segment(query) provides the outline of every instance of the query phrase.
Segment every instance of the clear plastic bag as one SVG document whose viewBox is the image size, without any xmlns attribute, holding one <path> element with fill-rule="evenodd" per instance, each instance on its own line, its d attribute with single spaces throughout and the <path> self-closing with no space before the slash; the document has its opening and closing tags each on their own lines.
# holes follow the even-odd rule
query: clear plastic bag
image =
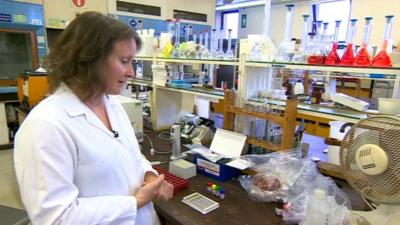
<svg viewBox="0 0 400 225">
<path fill-rule="evenodd" d="M 335 183 L 331 178 L 321 175 L 318 171 L 314 162 L 306 158 L 298 158 L 299 155 L 297 151 L 273 153 L 265 155 L 251 155 L 243 156 L 242 158 L 254 164 L 251 169 L 257 173 L 254 175 L 245 175 L 238 178 L 242 186 L 253 200 L 264 202 L 273 202 L 279 199 L 283 199 L 286 203 L 282 214 L 284 222 L 288 224 L 296 224 L 305 219 L 307 204 L 315 189 L 320 189 L 326 192 L 332 208 L 332 213 L 339 210 L 342 218 L 346 216 L 345 209 L 350 209 L 350 202 L 345 193 L 337 187 Z M 335 222 L 331 225 L 338 225 L 345 219 L 336 217 Z"/>
</svg>

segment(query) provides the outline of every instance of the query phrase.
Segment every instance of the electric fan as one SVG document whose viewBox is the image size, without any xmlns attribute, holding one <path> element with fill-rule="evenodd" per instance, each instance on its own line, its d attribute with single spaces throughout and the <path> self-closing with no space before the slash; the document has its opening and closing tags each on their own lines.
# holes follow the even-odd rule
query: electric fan
<svg viewBox="0 0 400 225">
<path fill-rule="evenodd" d="M 400 225 L 400 118 L 384 116 L 377 116 L 368 118 L 360 121 L 351 127 L 345 136 L 341 146 L 340 157 L 341 158 L 342 170 L 349 184 L 366 199 L 379 204 L 377 208 L 371 211 L 353 211 L 353 224 L 362 225 Z"/>
</svg>

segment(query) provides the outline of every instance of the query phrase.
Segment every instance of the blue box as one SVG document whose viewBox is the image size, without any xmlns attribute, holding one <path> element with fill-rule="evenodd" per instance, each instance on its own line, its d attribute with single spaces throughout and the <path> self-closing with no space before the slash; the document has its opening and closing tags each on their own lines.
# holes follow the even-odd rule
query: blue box
<svg viewBox="0 0 400 225">
<path fill-rule="evenodd" d="M 196 154 L 195 156 L 194 154 L 194 160 L 197 168 L 197 172 L 202 175 L 214 178 L 220 181 L 226 181 L 230 180 L 235 177 L 236 177 L 240 174 L 240 170 L 226 165 L 224 164 L 230 161 L 224 162 L 220 162 L 221 160 L 215 163 L 212 162 L 208 160 L 200 155 Z"/>
</svg>

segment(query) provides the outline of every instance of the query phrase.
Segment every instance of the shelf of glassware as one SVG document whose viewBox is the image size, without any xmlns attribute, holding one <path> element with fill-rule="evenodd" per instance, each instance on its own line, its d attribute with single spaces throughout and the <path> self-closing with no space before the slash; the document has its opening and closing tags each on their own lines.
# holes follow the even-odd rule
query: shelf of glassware
<svg viewBox="0 0 400 225">
<path fill-rule="evenodd" d="M 371 115 L 376 115 L 376 112 L 370 111 L 365 112 L 361 112 L 353 110 L 334 107 L 324 106 L 313 104 L 303 103 L 299 103 L 297 107 L 298 109 L 297 113 L 315 117 L 319 117 L 328 119 L 333 120 L 338 120 L 348 122 L 357 122 L 362 119 L 364 119 Z M 264 98 L 260 98 L 255 97 L 247 99 L 247 103 L 255 105 L 268 103 L 279 109 L 283 109 L 285 106 L 285 101 L 280 99 Z"/>
<path fill-rule="evenodd" d="M 178 63 L 185 64 L 206 64 L 223 65 L 227 65 L 238 66 L 239 64 L 239 60 L 237 59 L 205 59 L 185 58 L 172 58 L 156 57 L 155 61 L 162 62 Z"/>
</svg>

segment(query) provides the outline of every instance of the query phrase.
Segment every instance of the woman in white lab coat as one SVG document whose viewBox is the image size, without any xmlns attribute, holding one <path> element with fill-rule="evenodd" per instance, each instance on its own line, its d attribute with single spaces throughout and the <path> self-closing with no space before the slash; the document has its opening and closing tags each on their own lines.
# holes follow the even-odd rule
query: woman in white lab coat
<svg viewBox="0 0 400 225">
<path fill-rule="evenodd" d="M 127 79 L 134 76 L 132 61 L 141 44 L 140 38 L 130 27 L 116 20 L 96 12 L 85 12 L 71 22 L 54 44 L 49 55 L 49 79 L 52 95 L 45 99 L 31 111 L 16 135 L 14 160 L 16 173 L 22 200 L 33 225 L 63 224 L 68 225 L 112 225 L 151 225 L 160 224 L 151 201 L 156 198 L 167 200 L 172 197 L 173 186 L 165 181 L 163 175 L 158 176 L 141 152 L 128 118 L 122 107 L 112 95 L 118 94 L 126 84 Z"/>
</svg>

